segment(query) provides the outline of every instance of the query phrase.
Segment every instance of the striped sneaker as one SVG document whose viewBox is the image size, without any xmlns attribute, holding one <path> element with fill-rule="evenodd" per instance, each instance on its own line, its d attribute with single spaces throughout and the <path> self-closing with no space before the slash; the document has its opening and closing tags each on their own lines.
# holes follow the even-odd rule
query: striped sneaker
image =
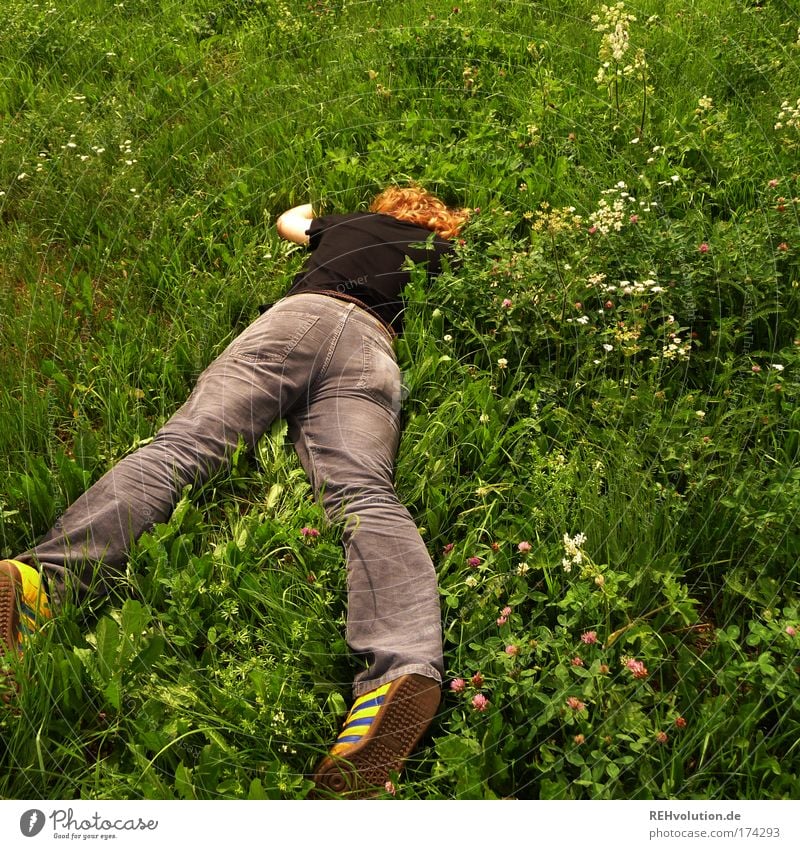
<svg viewBox="0 0 800 849">
<path fill-rule="evenodd" d="M 405 761 L 414 750 L 436 714 L 440 699 L 440 685 L 431 678 L 416 674 L 403 676 L 361 696 L 354 703 L 344 724 L 343 729 L 329 753 L 320 763 L 313 777 L 317 790 L 335 794 L 345 794 L 351 798 L 372 796 L 385 786 L 392 772 L 399 773 Z"/>
<path fill-rule="evenodd" d="M 41 581 L 40 574 L 35 568 L 14 560 L 1 560 L 0 565 L 0 654 L 14 652 L 21 653 L 21 644 L 25 637 L 36 630 L 41 619 L 49 619 L 51 615 L 47 596 Z"/>
</svg>

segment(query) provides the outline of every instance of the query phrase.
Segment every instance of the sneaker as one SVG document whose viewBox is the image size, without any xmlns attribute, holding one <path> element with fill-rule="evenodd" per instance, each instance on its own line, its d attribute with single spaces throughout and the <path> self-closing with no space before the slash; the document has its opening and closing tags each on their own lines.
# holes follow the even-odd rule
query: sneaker
<svg viewBox="0 0 800 849">
<path fill-rule="evenodd" d="M 21 653 L 21 644 L 26 636 L 32 634 L 37 628 L 40 620 L 51 618 L 49 602 L 38 571 L 30 566 L 14 560 L 1 560 L 0 565 L 0 654 L 14 652 Z"/>
<path fill-rule="evenodd" d="M 393 772 L 399 773 L 405 761 L 414 750 L 436 714 L 441 695 L 439 683 L 426 676 L 413 674 L 403 676 L 361 696 L 354 703 L 344 724 L 343 729 L 329 753 L 320 763 L 313 777 L 317 790 L 335 794 L 345 794 L 351 798 L 371 796 L 383 788 Z"/>
</svg>

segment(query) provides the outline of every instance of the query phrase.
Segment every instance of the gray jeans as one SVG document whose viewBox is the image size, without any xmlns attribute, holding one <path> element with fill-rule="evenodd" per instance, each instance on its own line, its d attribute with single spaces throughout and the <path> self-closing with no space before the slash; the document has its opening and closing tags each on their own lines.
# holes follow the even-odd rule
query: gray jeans
<svg viewBox="0 0 800 849">
<path fill-rule="evenodd" d="M 398 500 L 393 486 L 393 468 L 399 441 L 400 372 L 389 335 L 377 319 L 358 306 L 316 293 L 285 296 L 252 324 L 201 375 L 189 399 L 147 445 L 123 459 L 67 509 L 56 526 L 37 546 L 17 559 L 38 564 L 58 582 L 76 583 L 81 594 L 104 595 L 103 576 L 122 573 L 132 539 L 169 517 L 185 484 L 201 482 L 226 466 L 240 436 L 251 449 L 276 418 L 285 418 L 298 456 L 331 521 L 343 520 L 348 582 L 347 641 L 354 653 L 369 665 L 355 677 L 354 692 L 356 696 L 402 675 L 415 672 L 442 681 L 441 614 L 434 566 L 410 514 Z"/>
</svg>

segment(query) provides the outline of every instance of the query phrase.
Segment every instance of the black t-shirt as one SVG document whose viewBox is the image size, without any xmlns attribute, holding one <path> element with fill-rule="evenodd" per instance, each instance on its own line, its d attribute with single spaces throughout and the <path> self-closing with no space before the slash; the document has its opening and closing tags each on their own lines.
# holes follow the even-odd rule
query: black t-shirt
<svg viewBox="0 0 800 849">
<path fill-rule="evenodd" d="M 409 271 L 402 269 L 407 256 L 416 264 L 425 264 L 428 275 L 436 275 L 441 269 L 441 256 L 453 249 L 453 244 L 429 229 L 380 213 L 350 213 L 329 215 L 313 219 L 308 230 L 310 255 L 302 271 L 296 275 L 287 295 L 332 290 L 358 299 L 368 306 L 398 332 L 402 332 L 402 314 L 404 307 L 401 294 L 410 279 Z"/>
</svg>

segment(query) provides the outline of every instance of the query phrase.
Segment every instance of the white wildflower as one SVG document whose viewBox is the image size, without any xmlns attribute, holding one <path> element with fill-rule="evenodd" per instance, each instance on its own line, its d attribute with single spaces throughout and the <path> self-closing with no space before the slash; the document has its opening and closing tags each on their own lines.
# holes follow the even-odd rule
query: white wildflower
<svg viewBox="0 0 800 849">
<path fill-rule="evenodd" d="M 777 121 L 774 127 L 777 130 L 785 128 L 792 128 L 800 131 L 800 98 L 798 98 L 795 106 L 791 105 L 788 100 L 783 101 L 777 117 Z"/>
<path fill-rule="evenodd" d="M 622 64 L 630 47 L 629 24 L 636 21 L 636 17 L 625 12 L 624 3 L 619 2 L 612 6 L 603 5 L 601 9 L 602 15 L 592 15 L 591 20 L 595 25 L 594 30 L 602 34 L 599 56 L 600 67 L 594 80 L 599 84 L 607 83 L 610 79 L 628 76 L 645 65 L 643 50 L 636 50 L 633 62 Z M 611 71 L 612 60 L 615 66 Z"/>
</svg>

